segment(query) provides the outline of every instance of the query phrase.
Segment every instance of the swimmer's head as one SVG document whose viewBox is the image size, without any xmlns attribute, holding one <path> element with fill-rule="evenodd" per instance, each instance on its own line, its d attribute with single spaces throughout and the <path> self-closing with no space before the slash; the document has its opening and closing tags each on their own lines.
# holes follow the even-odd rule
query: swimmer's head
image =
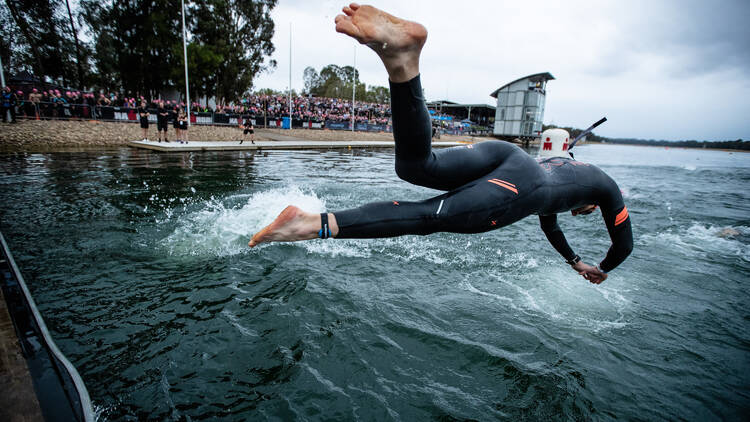
<svg viewBox="0 0 750 422">
<path fill-rule="evenodd" d="M 544 158 L 557 157 L 566 158 L 570 158 L 568 151 L 568 147 L 570 140 L 570 136 L 567 130 L 555 128 L 546 130 L 541 134 L 539 150 L 539 157 Z"/>
<path fill-rule="evenodd" d="M 597 206 L 598 205 L 589 204 L 591 205 L 587 205 L 571 210 L 571 212 L 573 216 L 582 215 L 586 215 L 590 214 L 596 210 Z"/>
</svg>

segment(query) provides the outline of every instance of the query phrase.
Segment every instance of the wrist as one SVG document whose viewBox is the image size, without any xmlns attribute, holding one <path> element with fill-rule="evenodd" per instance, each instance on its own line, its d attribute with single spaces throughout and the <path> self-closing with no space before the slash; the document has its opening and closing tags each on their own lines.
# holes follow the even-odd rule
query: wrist
<svg viewBox="0 0 750 422">
<path fill-rule="evenodd" d="M 581 262 L 581 259 L 579 255 L 575 255 L 574 257 L 568 260 L 566 260 L 566 263 L 571 266 L 574 266 L 580 262 Z"/>
<path fill-rule="evenodd" d="M 601 268 L 599 264 L 597 264 L 596 267 L 596 269 L 602 273 L 607 274 L 608 274 L 608 272 L 601 269 Z"/>
</svg>

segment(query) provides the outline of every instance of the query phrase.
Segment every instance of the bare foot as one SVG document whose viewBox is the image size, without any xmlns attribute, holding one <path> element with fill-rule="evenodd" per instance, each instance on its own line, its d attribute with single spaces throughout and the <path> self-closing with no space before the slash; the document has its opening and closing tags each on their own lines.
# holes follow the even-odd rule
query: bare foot
<svg viewBox="0 0 750 422">
<path fill-rule="evenodd" d="M 264 242 L 285 241 L 293 241 L 314 239 L 318 237 L 317 232 L 321 224 L 321 219 L 319 214 L 306 213 L 297 207 L 290 205 L 285 208 L 273 222 L 254 235 L 248 245 L 252 247 Z"/>
<path fill-rule="evenodd" d="M 405 82 L 414 78 L 419 74 L 419 57 L 427 36 L 427 31 L 424 26 L 418 23 L 398 18 L 371 6 L 352 3 L 342 9 L 345 14 L 336 16 L 335 20 L 337 32 L 343 33 L 352 37 L 362 44 L 366 44 L 378 54 L 383 62 L 389 74 L 390 80 L 394 82 Z"/>
</svg>

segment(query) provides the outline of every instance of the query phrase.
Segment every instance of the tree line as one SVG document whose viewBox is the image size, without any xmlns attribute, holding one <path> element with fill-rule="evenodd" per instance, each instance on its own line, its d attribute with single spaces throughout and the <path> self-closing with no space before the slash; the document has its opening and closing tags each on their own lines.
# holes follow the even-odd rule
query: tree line
<svg viewBox="0 0 750 422">
<path fill-rule="evenodd" d="M 339 66 L 334 64 L 330 64 L 322 68 L 319 74 L 313 67 L 306 67 L 303 74 L 304 90 L 303 94 L 321 97 L 352 99 L 352 88 L 355 87 L 354 96 L 355 100 L 373 103 L 385 104 L 390 102 L 390 92 L 389 88 L 381 86 L 368 86 L 359 80 L 359 71 L 350 66 Z"/>
<path fill-rule="evenodd" d="M 153 96 L 171 90 L 184 91 L 181 0 L 79 0 L 77 8 L 71 9 L 69 1 L 35 0 L 5 0 L 7 8 L 0 7 L 0 54 L 5 68 L 14 72 L 27 71 L 41 80 L 79 89 L 95 88 L 135 95 Z M 204 96 L 232 100 L 251 90 L 255 76 L 261 71 L 276 67 L 275 61 L 266 59 L 275 51 L 272 41 L 275 26 L 270 14 L 278 0 L 198 0 L 185 2 L 190 91 L 192 97 Z"/>
<path fill-rule="evenodd" d="M 609 138 L 596 135 L 593 132 L 586 137 L 587 142 L 639 145 L 693 148 L 729 149 L 750 151 L 750 141 L 744 141 L 741 139 L 734 140 L 714 141 L 683 140 L 677 141 L 629 138 Z M 570 127 L 561 127 L 569 132 L 572 140 L 584 130 L 582 129 Z M 558 126 L 544 125 L 543 130 L 559 127 Z"/>
<path fill-rule="evenodd" d="M 743 141 L 743 139 L 719 141 L 710 141 L 686 140 L 678 141 L 656 140 L 651 139 L 649 140 L 629 138 L 603 138 L 605 142 L 617 144 L 628 144 L 654 146 L 680 147 L 691 148 L 729 149 L 750 151 L 750 141 Z"/>
</svg>

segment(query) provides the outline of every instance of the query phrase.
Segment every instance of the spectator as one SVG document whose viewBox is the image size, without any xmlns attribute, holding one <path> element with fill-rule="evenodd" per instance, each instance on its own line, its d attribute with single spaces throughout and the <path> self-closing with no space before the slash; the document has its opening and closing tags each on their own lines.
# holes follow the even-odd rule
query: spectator
<svg viewBox="0 0 750 422">
<path fill-rule="evenodd" d="M 148 118 L 150 114 L 147 109 L 145 100 L 141 100 L 141 104 L 137 111 L 140 121 L 140 126 L 142 130 L 142 134 L 143 138 L 142 141 L 149 141 L 148 136 L 149 120 Z"/>
<path fill-rule="evenodd" d="M 243 129 L 243 134 L 242 139 L 240 142 L 241 145 L 245 141 L 248 134 L 250 134 L 250 139 L 252 144 L 254 144 L 254 127 L 250 116 L 247 116 L 244 122 L 244 125 L 242 124 L 243 116 L 238 116 L 238 122 L 240 122 L 240 128 Z"/>
<path fill-rule="evenodd" d="M 180 123 L 179 118 L 180 108 L 179 106 L 175 104 L 172 114 L 173 123 L 173 127 L 175 130 L 176 138 L 178 142 L 182 143 L 182 135 L 180 127 Z"/>
<path fill-rule="evenodd" d="M 167 135 L 167 131 L 169 112 L 164 106 L 164 101 L 159 99 L 158 103 L 157 116 L 157 123 L 158 141 L 161 142 L 163 137 L 164 141 L 168 143 Z"/>
<path fill-rule="evenodd" d="M 188 142 L 188 118 L 186 112 L 183 110 L 180 111 L 179 119 L 179 123 L 181 135 L 181 138 L 185 138 L 180 141 L 180 143 L 184 143 L 187 144 Z"/>
<path fill-rule="evenodd" d="M 16 123 L 16 112 L 17 96 L 12 92 L 10 87 L 6 86 L 3 91 L 0 100 L 2 103 L 0 108 L 2 109 L 3 121 L 4 123 L 8 121 L 8 113 L 10 113 L 11 119 L 11 123 Z"/>
<path fill-rule="evenodd" d="M 40 118 L 41 111 L 40 108 L 40 104 L 43 99 L 43 95 L 34 87 L 31 94 L 29 94 L 29 101 L 33 108 L 34 112 L 35 118 Z"/>
</svg>

